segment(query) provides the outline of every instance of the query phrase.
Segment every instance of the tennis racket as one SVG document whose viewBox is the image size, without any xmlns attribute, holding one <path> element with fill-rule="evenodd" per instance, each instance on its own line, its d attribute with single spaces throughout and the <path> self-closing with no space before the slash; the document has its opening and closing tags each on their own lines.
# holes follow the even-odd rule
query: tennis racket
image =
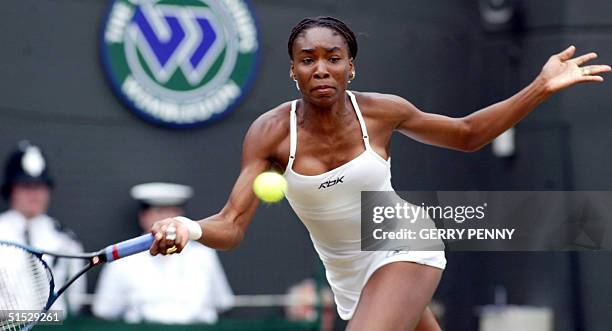
<svg viewBox="0 0 612 331">
<path fill-rule="evenodd" d="M 97 252 L 78 254 L 61 254 L 49 252 L 10 242 L 0 241 L 0 331 L 29 330 L 38 322 L 38 317 L 32 320 L 33 313 L 29 318 L 15 319 L 13 314 L 8 312 L 33 311 L 43 313 L 48 311 L 52 305 L 73 282 L 93 267 L 107 262 L 111 262 L 149 249 L 154 240 L 153 235 L 148 234 L 111 245 Z M 56 291 L 52 271 L 46 262 L 42 259 L 43 255 L 66 258 L 82 259 L 88 261 L 87 265 L 67 281 L 65 285 Z"/>
</svg>

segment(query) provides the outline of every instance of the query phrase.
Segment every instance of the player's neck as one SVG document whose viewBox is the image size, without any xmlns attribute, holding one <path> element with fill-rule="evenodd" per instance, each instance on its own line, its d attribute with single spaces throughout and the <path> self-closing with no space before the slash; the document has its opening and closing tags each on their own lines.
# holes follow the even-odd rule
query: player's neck
<svg viewBox="0 0 612 331">
<path fill-rule="evenodd" d="M 351 110 L 347 108 L 347 98 L 339 98 L 338 101 L 328 106 L 323 106 L 317 105 L 307 102 L 303 102 L 303 110 L 298 118 L 300 119 L 302 126 L 314 131 L 320 131 L 324 132 L 329 131 L 335 131 L 346 119 L 347 114 L 351 114 Z"/>
</svg>

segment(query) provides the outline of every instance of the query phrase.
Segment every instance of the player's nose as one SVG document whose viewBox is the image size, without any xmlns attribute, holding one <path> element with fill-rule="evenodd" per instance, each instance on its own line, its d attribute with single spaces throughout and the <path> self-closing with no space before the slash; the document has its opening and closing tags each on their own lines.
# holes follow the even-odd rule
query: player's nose
<svg viewBox="0 0 612 331">
<path fill-rule="evenodd" d="M 325 61 L 318 61 L 316 65 L 315 71 L 313 76 L 318 79 L 320 79 L 329 78 L 330 76 L 328 69 L 325 63 Z"/>
</svg>

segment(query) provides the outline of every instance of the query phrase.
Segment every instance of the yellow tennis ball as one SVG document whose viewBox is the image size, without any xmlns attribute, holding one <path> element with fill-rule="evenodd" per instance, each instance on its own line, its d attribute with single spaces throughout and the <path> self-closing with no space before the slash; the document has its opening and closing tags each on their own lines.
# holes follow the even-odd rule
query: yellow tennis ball
<svg viewBox="0 0 612 331">
<path fill-rule="evenodd" d="M 276 202 L 280 201 L 284 197 L 287 187 L 287 182 L 283 176 L 275 172 L 263 172 L 257 176 L 253 184 L 253 190 L 257 197 L 263 201 L 269 203 Z"/>
</svg>

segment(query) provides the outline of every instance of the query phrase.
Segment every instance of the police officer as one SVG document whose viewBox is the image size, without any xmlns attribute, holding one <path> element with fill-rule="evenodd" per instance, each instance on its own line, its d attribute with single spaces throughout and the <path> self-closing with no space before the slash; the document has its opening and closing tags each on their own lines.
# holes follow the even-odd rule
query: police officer
<svg viewBox="0 0 612 331">
<path fill-rule="evenodd" d="M 9 203 L 9 209 L 0 215 L 0 240 L 10 241 L 31 246 L 45 250 L 62 252 L 67 254 L 84 252 L 82 246 L 71 231 L 62 228 L 58 222 L 46 214 L 50 200 L 50 192 L 54 185 L 47 161 L 40 147 L 21 140 L 16 150 L 11 153 L 5 165 L 4 180 L 1 189 L 2 196 Z M 82 268 L 84 262 L 74 259 L 58 259 L 51 257 L 45 257 L 46 261 L 53 270 L 54 280 L 57 288 L 61 287 L 69 277 L 73 275 Z M 82 295 L 86 290 L 86 277 L 80 277 L 68 290 L 66 294 L 51 307 L 51 309 L 65 310 L 68 306 L 68 313 L 77 313 L 80 308 Z"/>
<path fill-rule="evenodd" d="M 93 308 L 94 315 L 106 319 L 122 319 L 129 323 L 149 322 L 171 324 L 215 323 L 218 317 L 218 312 L 230 308 L 233 303 L 233 294 L 225 276 L 222 266 L 214 250 L 202 245 L 188 245 L 180 255 L 164 256 L 152 256 L 147 253 L 138 254 L 126 259 L 117 261 L 104 267 L 98 282 Z M 167 183 L 147 183 L 133 187 L 130 195 L 140 203 L 139 224 L 144 232 L 149 232 L 153 224 L 160 219 L 184 215 L 183 205 L 192 195 L 192 190 L 189 186 Z"/>
</svg>

